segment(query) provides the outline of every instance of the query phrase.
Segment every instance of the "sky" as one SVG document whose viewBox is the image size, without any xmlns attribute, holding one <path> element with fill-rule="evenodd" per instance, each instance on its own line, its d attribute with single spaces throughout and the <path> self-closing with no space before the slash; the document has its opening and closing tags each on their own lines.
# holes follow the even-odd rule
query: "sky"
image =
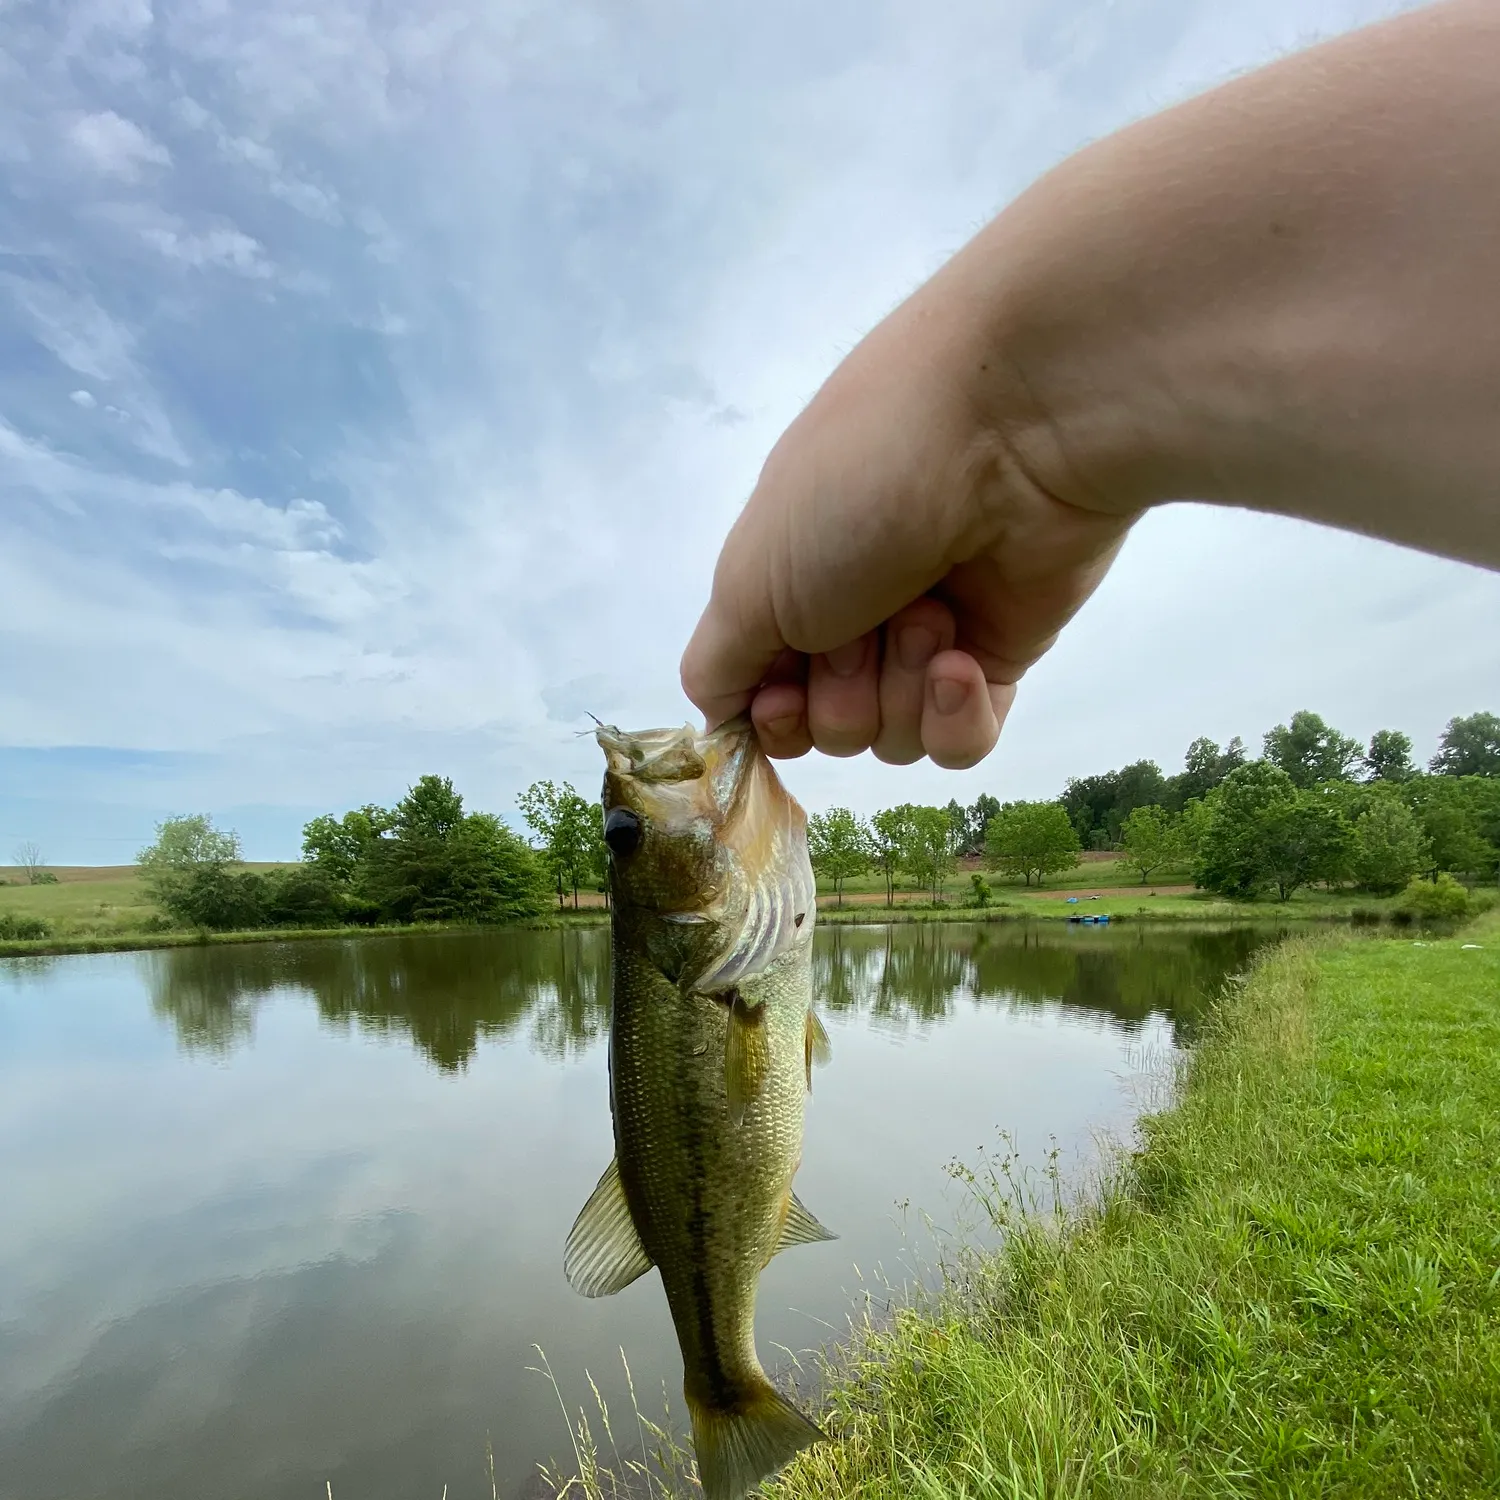
<svg viewBox="0 0 1500 1500">
<path fill-rule="evenodd" d="M 393 803 L 419 774 L 450 774 L 470 806 L 514 817 L 516 793 L 543 776 L 595 790 L 602 767 L 586 714 L 634 727 L 688 720 L 676 664 L 706 595 L 716 551 L 776 437 L 851 346 L 1027 183 L 1089 140 L 1285 51 L 1399 8 L 1350 0 L 983 0 L 676 3 L 209 0 L 0 4 L 0 863 L 25 839 L 56 864 L 127 862 L 166 815 L 203 811 L 240 832 L 249 858 L 295 858 L 304 820 L 366 802 Z M 1177 504 L 1144 519 L 1103 588 L 1025 683 L 998 752 L 968 773 L 810 757 L 785 769 L 807 806 L 1054 796 L 1067 779 L 1149 756 L 1171 773 L 1197 735 L 1248 740 L 1306 707 L 1358 737 L 1397 726 L 1428 756 L 1447 718 L 1500 705 L 1500 576 L 1280 519 Z"/>
</svg>

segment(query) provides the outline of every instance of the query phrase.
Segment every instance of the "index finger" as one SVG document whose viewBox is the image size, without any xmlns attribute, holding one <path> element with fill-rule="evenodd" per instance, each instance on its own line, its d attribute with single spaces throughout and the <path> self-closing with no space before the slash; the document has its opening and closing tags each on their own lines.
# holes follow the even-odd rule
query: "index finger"
<svg viewBox="0 0 1500 1500">
<path fill-rule="evenodd" d="M 713 594 L 692 635 L 681 662 L 681 680 L 685 693 L 704 715 L 710 730 L 745 710 L 787 647 L 769 611 L 761 618 L 748 617 L 742 608 L 728 600 L 716 577 Z"/>
</svg>

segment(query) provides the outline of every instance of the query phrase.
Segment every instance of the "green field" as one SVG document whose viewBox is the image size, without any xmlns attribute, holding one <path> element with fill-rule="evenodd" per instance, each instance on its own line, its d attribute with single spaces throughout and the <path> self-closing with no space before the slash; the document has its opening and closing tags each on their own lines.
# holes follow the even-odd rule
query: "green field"
<svg viewBox="0 0 1500 1500">
<path fill-rule="evenodd" d="M 1495 913 L 1453 938 L 1300 941 L 1273 951 L 1225 1002 L 1215 1029 L 1193 1055 L 1176 1107 L 1145 1122 L 1143 1149 L 1123 1163 L 1090 1212 L 1063 1223 L 1002 1170 L 981 1167 L 973 1186 L 1010 1238 L 1002 1253 L 964 1255 L 931 1305 L 906 1309 L 835 1359 L 827 1425 L 839 1441 L 808 1451 L 769 1492 L 782 1500 L 989 1500 L 1000 1497 L 1482 1496 L 1500 1494 L 1500 934 Z"/>
</svg>

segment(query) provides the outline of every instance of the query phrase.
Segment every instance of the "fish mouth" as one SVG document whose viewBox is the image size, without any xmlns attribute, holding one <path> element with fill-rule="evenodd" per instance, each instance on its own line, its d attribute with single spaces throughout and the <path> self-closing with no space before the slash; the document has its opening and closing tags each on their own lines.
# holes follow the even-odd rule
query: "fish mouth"
<svg viewBox="0 0 1500 1500">
<path fill-rule="evenodd" d="M 596 741 L 604 752 L 609 772 L 645 783 L 666 784 L 700 779 L 732 760 L 748 736 L 753 743 L 754 733 L 748 714 L 741 714 L 710 731 L 700 731 L 687 724 L 679 728 L 626 732 L 613 725 L 599 725 L 595 732 Z"/>
</svg>

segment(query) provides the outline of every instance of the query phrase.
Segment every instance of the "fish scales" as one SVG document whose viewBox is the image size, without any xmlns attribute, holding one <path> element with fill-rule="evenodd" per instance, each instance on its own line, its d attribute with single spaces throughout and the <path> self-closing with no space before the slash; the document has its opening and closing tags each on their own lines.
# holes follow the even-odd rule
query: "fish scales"
<svg viewBox="0 0 1500 1500">
<path fill-rule="evenodd" d="M 689 729 L 629 735 L 602 727 L 599 736 L 609 763 L 604 792 L 606 837 L 611 847 L 613 969 L 609 1083 L 617 1155 L 570 1234 L 565 1264 L 571 1283 L 590 1296 L 610 1293 L 658 1267 L 684 1359 L 684 1387 L 707 1500 L 736 1500 L 822 1433 L 767 1380 L 755 1351 L 754 1318 L 758 1274 L 781 1247 L 830 1237 L 791 1192 L 801 1155 L 804 1105 L 812 1058 L 824 1041 L 812 1011 L 810 945 L 816 907 L 802 811 L 786 793 L 746 724 L 702 736 Z"/>
</svg>

